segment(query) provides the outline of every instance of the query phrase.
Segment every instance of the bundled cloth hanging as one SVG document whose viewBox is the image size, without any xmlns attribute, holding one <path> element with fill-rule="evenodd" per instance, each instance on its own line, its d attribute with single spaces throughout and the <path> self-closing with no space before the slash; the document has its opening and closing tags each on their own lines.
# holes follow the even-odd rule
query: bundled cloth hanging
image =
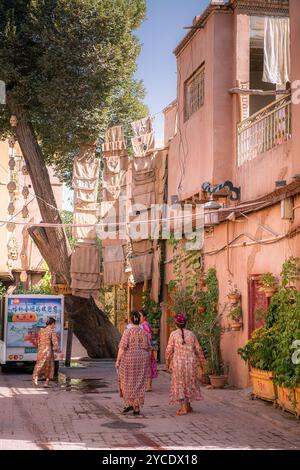
<svg viewBox="0 0 300 470">
<path fill-rule="evenodd" d="M 127 279 L 125 272 L 125 260 L 122 243 L 118 244 L 119 245 L 105 246 L 103 249 L 103 281 L 105 285 L 109 286 L 120 285 L 126 283 Z"/>
<path fill-rule="evenodd" d="M 285 84 L 291 80 L 291 56 L 290 51 L 291 47 L 290 34 L 290 18 L 265 18 L 264 45 L 264 66 L 263 81 L 279 85 L 287 85 Z"/>
<path fill-rule="evenodd" d="M 123 126 L 115 126 L 110 128 L 106 131 L 104 144 L 102 144 L 102 149 L 106 156 L 127 155 L 126 145 L 124 137 Z"/>
<path fill-rule="evenodd" d="M 97 245 L 87 245 L 77 244 L 74 249 L 71 258 L 71 283 L 72 295 L 85 298 L 89 298 L 98 294 L 100 283 L 100 264 L 99 251 Z"/>
<path fill-rule="evenodd" d="M 153 256 L 152 252 L 147 254 L 141 255 L 134 257 L 130 259 L 130 263 L 132 270 L 132 272 L 135 283 L 140 283 L 145 281 L 146 280 L 150 280 L 152 277 L 152 270 Z"/>
<path fill-rule="evenodd" d="M 144 118 L 136 121 L 135 121 L 131 124 L 133 132 L 136 137 L 139 136 L 151 133 L 153 132 L 153 122 L 151 117 L 149 116 L 148 116 Z"/>
</svg>

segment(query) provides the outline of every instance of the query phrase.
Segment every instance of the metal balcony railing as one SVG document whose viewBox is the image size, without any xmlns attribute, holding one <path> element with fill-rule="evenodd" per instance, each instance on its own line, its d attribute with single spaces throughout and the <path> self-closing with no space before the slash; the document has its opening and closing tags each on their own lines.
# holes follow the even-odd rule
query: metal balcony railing
<svg viewBox="0 0 300 470">
<path fill-rule="evenodd" d="M 238 124 L 237 131 L 238 140 L 237 145 L 237 164 L 240 166 L 247 161 L 252 160 L 258 156 L 274 148 L 291 139 L 291 95 L 287 95 L 275 101 L 252 116 Z"/>
</svg>

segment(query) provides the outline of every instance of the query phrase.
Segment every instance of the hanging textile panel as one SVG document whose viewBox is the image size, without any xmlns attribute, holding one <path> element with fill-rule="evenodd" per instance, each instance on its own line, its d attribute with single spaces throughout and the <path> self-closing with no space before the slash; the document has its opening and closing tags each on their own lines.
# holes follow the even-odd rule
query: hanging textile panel
<svg viewBox="0 0 300 470">
<path fill-rule="evenodd" d="M 131 124 L 132 128 L 133 131 L 135 136 L 138 136 L 146 134 L 153 132 L 153 122 L 151 117 L 147 115 L 147 117 L 136 121 Z"/>
<path fill-rule="evenodd" d="M 155 186 L 156 204 L 162 204 L 164 201 L 167 173 L 167 162 L 168 154 L 167 150 L 161 150 L 156 153 L 155 160 Z"/>
<path fill-rule="evenodd" d="M 153 254 L 144 254 L 146 255 L 141 255 L 130 259 L 130 264 L 132 269 L 132 273 L 134 278 L 135 283 L 140 283 L 145 281 L 146 280 L 150 280 L 152 276 L 152 270 Z"/>
<path fill-rule="evenodd" d="M 265 18 L 264 56 L 264 64 L 263 81 L 279 85 L 284 85 L 291 80 L 291 56 L 290 52 L 291 48 L 290 23 L 290 18 L 270 18 Z"/>
<path fill-rule="evenodd" d="M 72 276 L 71 287 L 72 291 L 74 289 L 78 291 L 80 290 L 89 291 L 94 291 L 100 288 L 100 276 L 99 276 L 96 281 L 85 281 L 82 279 L 77 279 L 73 277 Z"/>
<path fill-rule="evenodd" d="M 99 251 L 97 246 L 93 245 L 81 245 L 77 244 L 74 249 L 71 258 L 71 273 L 100 274 L 100 264 Z"/>
<path fill-rule="evenodd" d="M 105 142 L 106 143 L 102 144 L 102 148 L 103 152 L 122 152 L 126 151 L 126 146 L 124 138 L 123 127 L 121 126 L 115 126 L 111 128 L 110 128 L 106 131 L 105 138 Z"/>
<path fill-rule="evenodd" d="M 142 240 L 140 241 L 132 241 L 132 251 L 133 255 L 137 256 L 135 255 L 147 254 L 151 252 L 153 248 L 153 242 L 150 240 Z"/>
<path fill-rule="evenodd" d="M 99 289 L 91 291 L 89 290 L 86 291 L 81 289 L 80 290 L 72 289 L 72 295 L 74 296 L 83 298 L 88 299 L 91 297 L 97 297 L 99 293 Z"/>
<path fill-rule="evenodd" d="M 136 174 L 140 172 L 144 172 L 149 171 L 154 169 L 155 158 L 154 154 L 152 154 L 142 157 L 133 157 L 132 164 L 133 169 L 133 173 Z"/>
<path fill-rule="evenodd" d="M 112 156 L 108 157 L 104 156 L 104 179 L 106 179 L 106 175 L 117 174 L 123 171 L 127 172 L 126 171 L 128 167 L 128 156 L 126 155 L 121 157 L 117 156 Z"/>
<path fill-rule="evenodd" d="M 106 246 L 103 250 L 103 281 L 105 285 L 110 286 L 122 284 L 126 283 L 127 279 L 125 272 L 125 259 L 124 254 L 123 247 L 120 243 L 119 245 L 110 246 Z"/>
<path fill-rule="evenodd" d="M 155 147 L 155 141 L 154 134 L 152 131 L 151 133 L 132 138 L 132 141 L 131 139 L 134 155 L 134 156 L 139 157 L 143 157 L 150 153 L 154 151 Z"/>
<path fill-rule="evenodd" d="M 73 218 L 73 224 L 79 226 L 75 227 L 72 227 L 72 236 L 77 239 L 81 239 L 94 240 L 96 239 L 96 226 L 98 219 L 95 212 L 81 211 L 79 212 L 75 212 Z"/>
</svg>

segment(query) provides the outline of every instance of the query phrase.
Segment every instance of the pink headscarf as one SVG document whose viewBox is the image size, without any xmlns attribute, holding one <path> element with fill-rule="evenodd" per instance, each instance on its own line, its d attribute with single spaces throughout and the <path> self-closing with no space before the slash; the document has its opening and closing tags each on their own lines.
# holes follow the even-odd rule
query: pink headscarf
<svg viewBox="0 0 300 470">
<path fill-rule="evenodd" d="M 187 319 L 185 315 L 181 313 L 175 316 L 175 322 L 179 325 L 185 325 L 187 321 Z"/>
</svg>

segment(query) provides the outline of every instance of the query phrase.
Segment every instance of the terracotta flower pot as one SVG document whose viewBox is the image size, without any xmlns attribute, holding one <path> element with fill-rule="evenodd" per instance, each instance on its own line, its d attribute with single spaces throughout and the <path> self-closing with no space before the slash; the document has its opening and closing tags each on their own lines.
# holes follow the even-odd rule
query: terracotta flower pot
<svg viewBox="0 0 300 470">
<path fill-rule="evenodd" d="M 266 297 L 269 298 L 273 296 L 276 292 L 276 288 L 274 287 L 263 287 L 262 289 L 264 292 Z"/>
<path fill-rule="evenodd" d="M 220 389 L 224 388 L 227 382 L 227 376 L 223 375 L 217 376 L 219 375 L 209 375 L 210 382 L 213 388 Z"/>
<path fill-rule="evenodd" d="M 239 322 L 232 322 L 231 325 L 231 330 L 234 331 L 240 331 L 242 327 L 243 323 L 241 321 Z"/>
<path fill-rule="evenodd" d="M 235 304 L 239 302 L 241 295 L 238 293 L 231 293 L 233 294 L 228 294 L 228 296 L 227 296 L 229 300 L 232 304 Z"/>
</svg>

